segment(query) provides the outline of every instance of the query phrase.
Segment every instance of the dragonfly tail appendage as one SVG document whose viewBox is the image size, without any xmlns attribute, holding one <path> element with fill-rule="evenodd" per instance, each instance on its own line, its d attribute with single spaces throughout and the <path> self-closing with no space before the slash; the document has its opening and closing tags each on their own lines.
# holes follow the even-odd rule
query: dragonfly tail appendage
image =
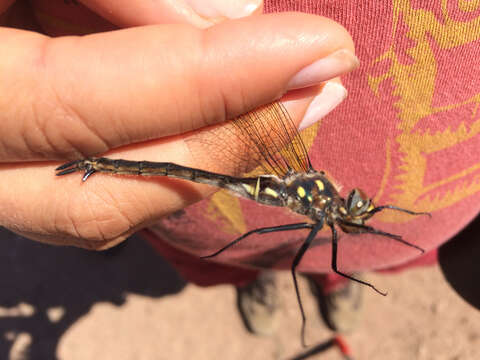
<svg viewBox="0 0 480 360">
<path fill-rule="evenodd" d="M 76 160 L 64 164 L 56 168 L 56 176 L 61 176 L 73 173 L 74 172 L 85 170 L 85 173 L 83 177 L 82 176 L 82 181 L 86 181 L 90 175 L 91 175 L 97 171 L 92 167 L 90 163 L 86 163 L 85 160 Z"/>
<path fill-rule="evenodd" d="M 83 160 L 75 160 L 64 164 L 60 166 L 55 169 L 56 172 L 56 176 L 60 176 L 69 174 L 78 171 L 85 169 L 82 165 L 83 164 Z"/>
</svg>

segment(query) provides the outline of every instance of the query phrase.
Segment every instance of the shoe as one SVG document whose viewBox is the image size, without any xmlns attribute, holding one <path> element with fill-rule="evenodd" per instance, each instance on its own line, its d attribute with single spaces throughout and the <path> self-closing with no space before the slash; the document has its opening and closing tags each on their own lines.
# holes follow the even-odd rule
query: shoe
<svg viewBox="0 0 480 360">
<path fill-rule="evenodd" d="M 332 290 L 325 292 L 321 284 L 312 277 L 308 276 L 310 288 L 317 301 L 319 311 L 326 325 L 332 330 L 340 333 L 347 334 L 352 332 L 356 328 L 362 317 L 363 291 L 363 285 L 353 281 L 348 280 Z"/>
<path fill-rule="evenodd" d="M 248 331 L 256 335 L 267 336 L 272 335 L 278 327 L 278 323 L 280 303 L 276 285 L 274 273 L 270 271 L 262 271 L 255 281 L 243 287 L 237 287 L 237 306 L 243 321 Z"/>
</svg>

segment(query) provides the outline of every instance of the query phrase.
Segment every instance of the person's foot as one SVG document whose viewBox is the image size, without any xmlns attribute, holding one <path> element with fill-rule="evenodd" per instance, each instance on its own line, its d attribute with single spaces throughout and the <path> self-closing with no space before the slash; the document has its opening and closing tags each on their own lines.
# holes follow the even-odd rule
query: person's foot
<svg viewBox="0 0 480 360">
<path fill-rule="evenodd" d="M 260 272 L 260 274 L 256 280 L 244 287 L 237 287 L 237 305 L 243 321 L 247 329 L 253 334 L 267 336 L 273 334 L 277 328 L 278 324 L 278 311 L 280 304 L 275 280 L 274 273 L 269 271 Z"/>
<path fill-rule="evenodd" d="M 361 318 L 362 314 L 362 302 L 363 285 L 353 281 L 347 281 L 326 292 L 320 282 L 312 277 L 308 276 L 309 283 L 312 293 L 316 296 L 319 310 L 322 317 L 325 323 L 331 330 L 342 333 L 350 333 L 355 329 Z"/>
</svg>

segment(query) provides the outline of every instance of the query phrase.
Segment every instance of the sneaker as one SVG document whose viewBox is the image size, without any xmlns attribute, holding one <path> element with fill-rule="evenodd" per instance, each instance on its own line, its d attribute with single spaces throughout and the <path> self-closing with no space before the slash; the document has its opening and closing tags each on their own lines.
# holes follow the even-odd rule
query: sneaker
<svg viewBox="0 0 480 360">
<path fill-rule="evenodd" d="M 278 326 L 279 311 L 280 303 L 276 285 L 274 273 L 270 271 L 262 271 L 255 281 L 243 287 L 237 287 L 237 305 L 243 321 L 248 331 L 256 335 L 268 336 L 274 333 Z"/>
<path fill-rule="evenodd" d="M 318 308 L 325 323 L 331 330 L 344 334 L 351 333 L 357 326 L 360 321 L 362 314 L 363 285 L 353 281 L 348 280 L 332 290 L 325 292 L 322 286 L 319 282 L 308 276 L 310 288 L 313 294 L 317 299 Z"/>
</svg>

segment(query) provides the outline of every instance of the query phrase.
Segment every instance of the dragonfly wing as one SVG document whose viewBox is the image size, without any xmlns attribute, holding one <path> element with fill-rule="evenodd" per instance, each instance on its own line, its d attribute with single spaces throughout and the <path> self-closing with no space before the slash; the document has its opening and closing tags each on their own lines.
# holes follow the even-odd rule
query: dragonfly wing
<svg viewBox="0 0 480 360">
<path fill-rule="evenodd" d="M 254 110 L 220 125 L 213 126 L 206 132 L 201 133 L 188 139 L 187 142 L 192 152 L 201 144 L 208 147 L 212 157 L 222 169 L 229 169 L 229 175 L 235 176 L 248 174 L 248 176 L 267 174 L 275 175 L 282 179 L 288 172 L 308 172 L 311 168 L 310 161 L 304 139 L 314 139 L 316 132 L 316 127 L 307 128 L 301 135 L 297 129 L 284 106 L 277 101 Z"/>
</svg>

